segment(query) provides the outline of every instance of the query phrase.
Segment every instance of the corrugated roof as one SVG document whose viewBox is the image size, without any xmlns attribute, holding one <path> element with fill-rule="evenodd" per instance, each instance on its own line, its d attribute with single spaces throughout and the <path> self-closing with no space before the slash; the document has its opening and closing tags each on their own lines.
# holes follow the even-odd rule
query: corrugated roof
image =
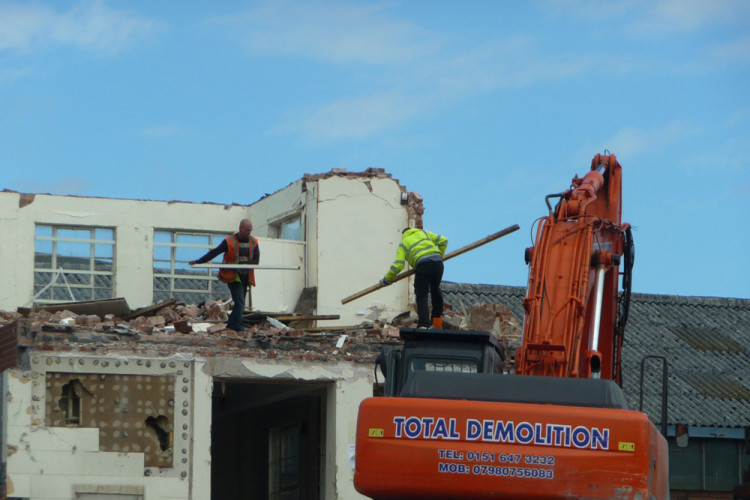
<svg viewBox="0 0 750 500">
<path fill-rule="evenodd" d="M 640 372 L 641 362 L 645 355 L 664 356 L 668 363 L 668 423 L 673 424 L 682 423 L 691 426 L 729 428 L 750 426 L 750 300 L 729 298 L 633 294 L 623 350 L 623 389 L 631 408 L 638 409 L 640 397 Z M 446 303 L 459 310 L 462 302 L 466 307 L 478 302 L 497 303 L 509 308 L 519 322 L 523 321 L 523 299 L 526 289 L 522 287 L 464 284 L 444 282 L 442 286 Z M 644 385 L 644 411 L 657 423 L 661 418 L 661 381 L 662 367 L 655 359 L 645 362 Z"/>
</svg>

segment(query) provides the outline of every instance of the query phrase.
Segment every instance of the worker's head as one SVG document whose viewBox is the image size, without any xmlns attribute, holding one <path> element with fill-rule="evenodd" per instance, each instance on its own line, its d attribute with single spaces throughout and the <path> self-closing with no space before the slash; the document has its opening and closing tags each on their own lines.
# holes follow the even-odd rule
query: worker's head
<svg viewBox="0 0 750 500">
<path fill-rule="evenodd" d="M 244 219 L 240 222 L 238 234 L 242 237 L 246 238 L 250 236 L 253 228 L 251 221 L 248 219 Z"/>
</svg>

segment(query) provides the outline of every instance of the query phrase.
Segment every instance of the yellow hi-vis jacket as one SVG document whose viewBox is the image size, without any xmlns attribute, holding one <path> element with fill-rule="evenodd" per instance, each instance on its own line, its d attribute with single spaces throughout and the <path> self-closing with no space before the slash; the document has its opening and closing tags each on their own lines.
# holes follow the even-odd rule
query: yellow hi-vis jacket
<svg viewBox="0 0 750 500">
<path fill-rule="evenodd" d="M 432 254 L 440 254 L 441 258 L 445 253 L 449 241 L 443 236 L 427 231 L 415 228 L 411 228 L 404 232 L 402 236 L 402 241 L 397 250 L 396 259 L 384 277 L 388 282 L 393 281 L 398 274 L 404 269 L 406 261 L 412 268 L 416 268 L 418 261 L 422 258 Z"/>
</svg>

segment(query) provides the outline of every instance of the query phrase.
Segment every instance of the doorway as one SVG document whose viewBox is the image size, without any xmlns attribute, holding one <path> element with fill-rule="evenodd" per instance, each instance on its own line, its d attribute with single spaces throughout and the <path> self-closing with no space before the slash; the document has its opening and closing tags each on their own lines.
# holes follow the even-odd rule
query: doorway
<svg viewBox="0 0 750 500">
<path fill-rule="evenodd" d="M 325 415 L 325 384 L 305 383 L 264 383 L 221 380 L 214 383 L 213 397 L 211 443 L 211 500 L 313 500 L 322 498 Z"/>
</svg>

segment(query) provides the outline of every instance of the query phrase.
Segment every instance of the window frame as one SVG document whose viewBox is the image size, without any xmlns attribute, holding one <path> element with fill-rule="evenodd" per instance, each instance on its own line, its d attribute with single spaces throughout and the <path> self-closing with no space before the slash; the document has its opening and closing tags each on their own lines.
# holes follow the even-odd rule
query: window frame
<svg viewBox="0 0 750 500">
<path fill-rule="evenodd" d="M 60 303 L 111 299 L 115 296 L 116 240 L 116 228 L 107 226 L 91 226 L 47 223 L 36 223 L 34 234 L 34 291 L 33 304 Z M 88 246 L 88 255 L 61 255 L 60 247 L 67 244 L 77 245 Z M 81 238 L 66 236 L 59 236 L 59 232 L 70 231 L 74 233 L 88 232 L 88 238 Z M 71 283 L 66 274 L 70 277 L 88 277 L 88 283 Z M 84 263 L 88 260 L 87 269 L 76 269 L 69 266 L 73 262 Z M 45 242 L 49 242 L 50 248 L 48 253 L 37 251 Z M 45 264 L 42 256 L 49 256 L 49 267 L 40 267 Z M 109 281 L 108 286 L 101 286 L 102 279 L 97 280 L 97 276 Z M 39 234 L 45 228 L 49 228 L 51 235 Z M 39 298 L 49 289 L 49 297 Z M 109 250 L 104 252 L 105 256 L 99 255 L 102 249 Z M 46 274 L 52 275 L 51 279 L 44 279 Z M 61 272 L 62 283 L 57 282 Z M 103 231 L 112 234 L 99 235 Z M 68 259 L 69 268 L 64 267 Z M 65 288 L 65 292 L 58 291 Z"/>
<path fill-rule="evenodd" d="M 163 228 L 154 228 L 153 239 L 152 264 L 153 273 L 152 282 L 153 297 L 156 302 L 170 298 L 177 298 L 186 302 L 197 304 L 205 300 L 228 299 L 230 295 L 223 283 L 216 279 L 216 271 L 209 268 L 190 268 L 188 264 L 191 260 L 198 259 L 208 251 L 216 247 L 227 237 L 229 233 L 221 233 L 214 231 L 191 231 Z M 205 282 L 205 288 L 180 287 L 181 280 L 196 280 Z M 186 238 L 197 237 L 208 237 L 207 243 L 186 243 L 178 241 L 182 237 Z M 157 250 L 166 248 L 169 252 L 169 259 L 157 258 Z M 169 242 L 160 241 L 159 234 L 169 235 Z M 188 256 L 177 255 L 181 250 L 187 250 Z M 168 282 L 166 287 L 159 286 L 165 278 Z M 219 255 L 212 262 L 220 262 L 223 256 Z M 157 266 L 157 263 L 169 263 L 165 266 Z"/>
</svg>

